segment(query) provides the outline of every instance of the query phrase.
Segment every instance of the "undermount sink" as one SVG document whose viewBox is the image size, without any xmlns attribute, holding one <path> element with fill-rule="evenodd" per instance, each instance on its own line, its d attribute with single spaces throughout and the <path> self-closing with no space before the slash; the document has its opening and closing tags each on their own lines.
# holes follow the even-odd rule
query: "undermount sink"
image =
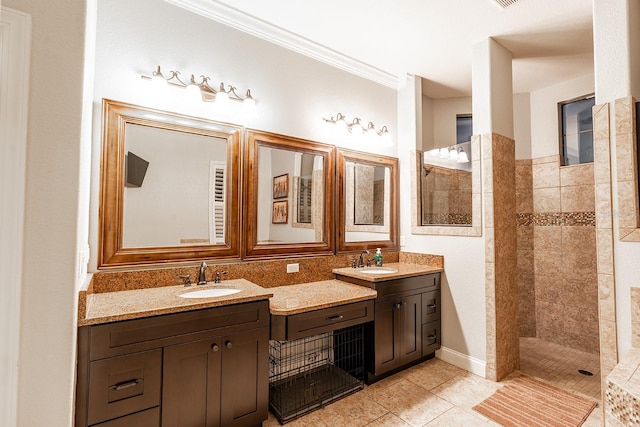
<svg viewBox="0 0 640 427">
<path fill-rule="evenodd" d="M 182 298 L 204 298 L 217 297 L 231 295 L 237 293 L 241 291 L 240 289 L 226 288 L 210 288 L 194 291 L 188 292 L 178 295 Z"/>
<path fill-rule="evenodd" d="M 358 271 L 361 273 L 374 275 L 375 274 L 388 274 L 395 273 L 399 270 L 393 268 L 379 267 L 375 267 L 371 268 L 366 268 Z"/>
</svg>

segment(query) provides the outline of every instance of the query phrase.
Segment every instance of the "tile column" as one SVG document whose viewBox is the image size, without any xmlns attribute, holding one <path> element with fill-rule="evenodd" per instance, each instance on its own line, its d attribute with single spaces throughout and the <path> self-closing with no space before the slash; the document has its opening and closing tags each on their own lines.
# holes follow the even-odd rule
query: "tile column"
<svg viewBox="0 0 640 427">
<path fill-rule="evenodd" d="M 512 54 L 493 39 L 488 39 L 473 46 L 473 116 L 474 138 L 481 138 L 483 184 L 485 251 L 485 296 L 487 329 L 486 352 L 486 378 L 498 381 L 519 367 L 518 293 L 517 270 L 516 190 L 515 185 L 515 142 L 513 138 Z"/>
</svg>

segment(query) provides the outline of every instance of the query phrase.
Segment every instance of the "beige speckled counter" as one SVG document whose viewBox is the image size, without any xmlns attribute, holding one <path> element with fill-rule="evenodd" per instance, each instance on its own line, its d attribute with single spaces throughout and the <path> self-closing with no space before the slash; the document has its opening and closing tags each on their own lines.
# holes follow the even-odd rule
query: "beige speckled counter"
<svg viewBox="0 0 640 427">
<path fill-rule="evenodd" d="M 82 326 L 180 312 L 268 299 L 273 296 L 273 292 L 244 279 L 225 280 L 221 284 L 193 285 L 187 288 L 181 285 L 112 292 L 86 294 L 86 313 L 84 318 L 78 318 L 78 326 Z M 179 294 L 211 288 L 227 288 L 240 289 L 240 292 L 226 296 L 203 298 L 181 298 Z"/>
<path fill-rule="evenodd" d="M 309 311 L 331 307 L 375 298 L 377 294 L 375 290 L 337 280 L 327 280 L 315 282 L 269 288 L 269 291 L 273 292 L 273 296 L 270 300 L 270 311 L 272 315 L 291 315 Z"/>
<path fill-rule="evenodd" d="M 421 275 L 433 273 L 442 272 L 442 268 L 424 265 L 407 263 L 386 263 L 379 269 L 393 269 L 398 271 L 390 273 L 364 273 L 363 271 L 376 269 L 376 267 L 354 268 L 349 267 L 341 268 L 336 268 L 332 270 L 334 274 L 346 276 L 371 282 L 377 282 Z"/>
</svg>

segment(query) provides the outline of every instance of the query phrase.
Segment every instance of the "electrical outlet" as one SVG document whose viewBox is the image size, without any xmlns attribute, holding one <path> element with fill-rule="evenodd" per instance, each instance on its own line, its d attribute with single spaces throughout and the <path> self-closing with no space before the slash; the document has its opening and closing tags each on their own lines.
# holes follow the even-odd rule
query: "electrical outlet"
<svg viewBox="0 0 640 427">
<path fill-rule="evenodd" d="M 400 236 L 400 246 L 405 246 L 406 242 L 405 236 Z"/>
<path fill-rule="evenodd" d="M 287 273 L 295 273 L 299 272 L 299 264 L 297 263 L 293 264 L 287 264 Z"/>
</svg>

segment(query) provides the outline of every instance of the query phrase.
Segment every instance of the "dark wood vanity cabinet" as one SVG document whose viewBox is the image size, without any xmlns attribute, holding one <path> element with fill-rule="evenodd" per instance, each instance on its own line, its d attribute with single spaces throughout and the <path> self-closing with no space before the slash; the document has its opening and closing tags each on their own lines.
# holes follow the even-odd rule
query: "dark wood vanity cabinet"
<svg viewBox="0 0 640 427">
<path fill-rule="evenodd" d="M 440 346 L 440 273 L 430 274 L 372 282 L 342 275 L 335 275 L 338 279 L 373 288 L 378 294 L 375 300 L 373 324 L 367 327 L 365 337 L 367 368 L 369 373 L 367 381 L 372 382 L 433 354 Z"/>
<path fill-rule="evenodd" d="M 374 355 L 372 372 L 383 373 L 392 370 L 416 360 L 422 357 L 422 338 L 420 309 L 421 301 L 420 295 L 399 296 L 383 301 L 376 302 L 373 340 Z"/>
<path fill-rule="evenodd" d="M 226 426 L 258 426 L 267 418 L 268 402 L 268 371 L 269 309 L 267 300 L 255 302 L 78 328 L 78 375 L 76 399 L 76 426 L 118 427 L 123 426 L 149 427 Z"/>
</svg>

